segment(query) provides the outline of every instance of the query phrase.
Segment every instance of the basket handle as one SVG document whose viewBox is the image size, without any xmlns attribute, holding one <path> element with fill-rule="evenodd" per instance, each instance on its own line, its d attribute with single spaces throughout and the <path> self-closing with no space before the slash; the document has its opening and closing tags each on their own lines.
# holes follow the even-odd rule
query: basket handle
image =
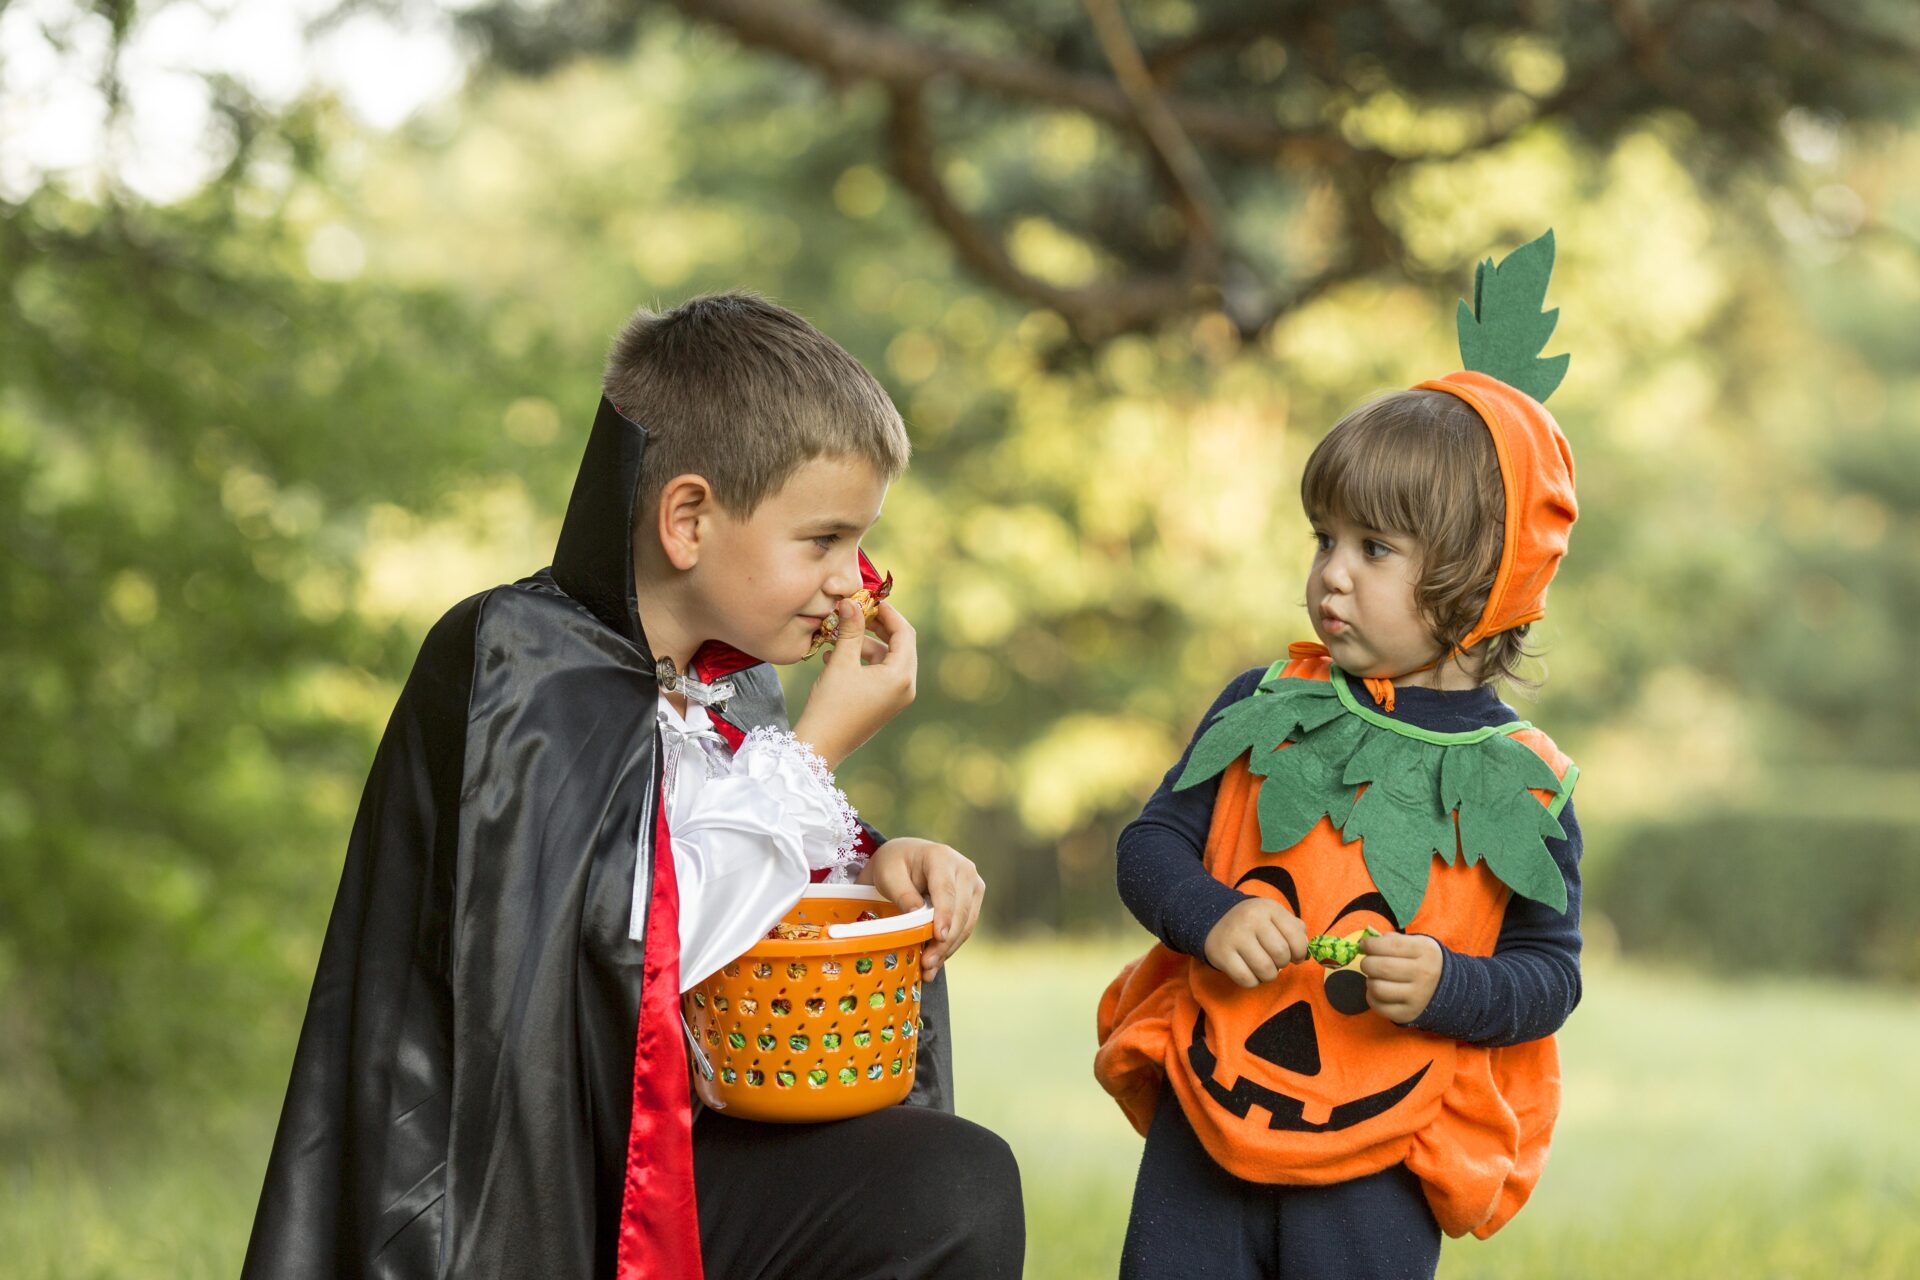
<svg viewBox="0 0 1920 1280">
<path fill-rule="evenodd" d="M 884 917 L 873 920 L 831 924 L 827 928 L 827 937 L 835 939 L 844 939 L 865 937 L 914 929 L 931 922 L 934 916 L 934 908 L 930 905 L 892 917 Z"/>
<path fill-rule="evenodd" d="M 683 1010 L 682 1015 L 682 1026 L 690 1050 L 693 1063 L 704 1079 L 710 1081 L 715 1078 L 716 1073 L 697 1036 L 686 1017 Z"/>
</svg>

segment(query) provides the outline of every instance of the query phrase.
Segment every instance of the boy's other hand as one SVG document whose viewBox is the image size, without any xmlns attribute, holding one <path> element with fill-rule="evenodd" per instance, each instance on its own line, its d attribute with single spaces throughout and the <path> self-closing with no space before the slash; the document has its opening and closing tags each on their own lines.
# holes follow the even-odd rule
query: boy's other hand
<svg viewBox="0 0 1920 1280">
<path fill-rule="evenodd" d="M 1428 1006 L 1442 974 L 1444 959 L 1438 940 L 1422 934 L 1389 933 L 1363 939 L 1359 945 L 1364 957 L 1358 966 L 1366 978 L 1367 1001 L 1374 1010 L 1394 1022 L 1404 1024 L 1415 1020 Z"/>
<path fill-rule="evenodd" d="M 931 903 L 935 910 L 933 939 L 924 947 L 921 958 L 922 976 L 929 981 L 937 975 L 945 960 L 965 942 L 976 926 L 984 893 L 984 882 L 972 861 L 949 846 L 924 839 L 906 837 L 889 840 L 875 851 L 857 880 L 879 890 L 906 912 Z"/>
<path fill-rule="evenodd" d="M 1302 921 L 1280 904 L 1266 897 L 1251 896 L 1228 911 L 1210 931 L 1203 945 L 1207 962 L 1246 989 L 1274 979 L 1284 967 L 1307 956 L 1308 934 Z"/>
<path fill-rule="evenodd" d="M 845 758 L 914 700 L 917 678 L 916 632 L 893 605 L 882 602 L 873 621 L 879 636 L 869 636 L 861 607 L 845 599 L 835 605 L 839 621 L 834 641 L 793 732 L 799 739 L 812 745 L 832 769 L 838 769 Z M 877 655 L 878 661 L 862 661 Z"/>
</svg>

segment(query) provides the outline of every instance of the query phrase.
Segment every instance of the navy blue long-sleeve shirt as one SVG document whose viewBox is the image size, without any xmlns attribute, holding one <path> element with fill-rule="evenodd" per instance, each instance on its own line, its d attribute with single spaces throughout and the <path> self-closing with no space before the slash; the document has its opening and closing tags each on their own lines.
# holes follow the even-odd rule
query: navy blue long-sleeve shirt
<svg viewBox="0 0 1920 1280">
<path fill-rule="evenodd" d="M 1570 799 L 1559 815 L 1567 838 L 1545 840 L 1568 885 L 1568 908 L 1564 913 L 1517 894 L 1510 899 L 1492 956 L 1459 953 L 1441 944 L 1443 972 L 1428 1007 L 1409 1026 L 1462 1041 L 1489 1046 L 1516 1044 L 1549 1036 L 1561 1027 L 1580 999 L 1580 830 Z M 1252 694 L 1268 669 L 1252 668 L 1229 684 L 1202 719 L 1186 750 L 1118 842 L 1117 873 L 1120 896 L 1139 921 L 1171 949 L 1204 960 L 1204 940 L 1225 913 L 1248 896 L 1212 877 L 1202 862 L 1220 777 L 1180 792 L 1173 791 L 1196 742 L 1220 710 Z M 1462 732 L 1521 719 L 1488 685 L 1460 691 L 1397 687 L 1392 718 L 1435 732 Z M 1364 705 L 1373 705 L 1360 680 L 1344 676 Z"/>
</svg>

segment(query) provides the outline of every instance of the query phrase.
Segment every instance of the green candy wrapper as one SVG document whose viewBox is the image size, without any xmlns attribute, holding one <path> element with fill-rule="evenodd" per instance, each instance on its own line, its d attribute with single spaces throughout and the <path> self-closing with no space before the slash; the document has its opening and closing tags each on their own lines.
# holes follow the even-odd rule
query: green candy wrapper
<svg viewBox="0 0 1920 1280">
<path fill-rule="evenodd" d="M 1310 939 L 1308 945 L 1308 956 L 1326 967 L 1334 969 L 1344 968 L 1361 955 L 1358 942 L 1335 935 L 1323 934 Z M 1377 930 L 1367 926 L 1363 932 L 1363 937 L 1376 937 L 1381 936 Z"/>
</svg>

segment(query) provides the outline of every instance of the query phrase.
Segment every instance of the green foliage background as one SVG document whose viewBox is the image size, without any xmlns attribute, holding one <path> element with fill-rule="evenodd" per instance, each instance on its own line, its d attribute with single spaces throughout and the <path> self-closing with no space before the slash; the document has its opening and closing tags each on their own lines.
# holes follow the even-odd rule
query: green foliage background
<svg viewBox="0 0 1920 1280">
<path fill-rule="evenodd" d="M 868 544 L 922 635 L 921 700 L 844 771 L 850 795 L 882 830 L 949 839 L 984 867 L 992 933 L 1107 931 L 1127 924 L 1111 888 L 1111 844 L 1227 679 L 1310 635 L 1300 597 L 1311 543 L 1294 495 L 1311 444 L 1358 399 L 1454 368 L 1453 307 L 1479 258 L 1555 228 L 1555 352 L 1575 355 L 1552 406 L 1577 453 L 1582 516 L 1538 640 L 1552 675 L 1522 710 L 1581 762 L 1592 945 L 1749 977 L 1770 973 L 1920 979 L 1914 832 L 1920 828 L 1920 693 L 1909 662 L 1920 603 L 1920 142 L 1907 102 L 1878 124 L 1791 113 L 1779 156 L 1702 168 L 1687 119 L 1660 113 L 1607 142 L 1542 125 L 1472 158 L 1404 161 L 1379 201 L 1409 260 L 1325 293 L 1250 341 L 1215 314 L 1081 348 L 1059 318 L 974 284 L 875 162 L 880 95 L 842 91 L 685 24 L 655 23 L 628 54 L 567 64 L 535 80 L 483 68 L 461 96 L 382 136 L 320 97 L 263 120 L 207 189 L 169 206 L 52 182 L 0 205 L 0 865 L 0 1154 L 25 1153 L 142 1115 L 209 1117 L 224 1098 L 252 1137 L 278 1097 L 365 766 L 420 637 L 454 600 L 545 564 L 594 404 L 604 343 L 631 308 L 744 285 L 800 309 L 881 375 L 907 417 L 917 454 Z M 1110 138 L 1077 114 L 1037 110 L 997 125 L 949 175 L 959 188 L 993 191 L 1017 165 L 1066 176 L 1115 164 Z M 1010 247 L 1030 271 L 1070 284 L 1102 269 L 1096 250 L 1038 210 L 1016 224 Z M 1385 105 L 1364 116 L 1375 137 L 1417 139 L 1450 124 Z M 1256 232 L 1268 211 L 1251 195 L 1234 216 Z"/>
</svg>

